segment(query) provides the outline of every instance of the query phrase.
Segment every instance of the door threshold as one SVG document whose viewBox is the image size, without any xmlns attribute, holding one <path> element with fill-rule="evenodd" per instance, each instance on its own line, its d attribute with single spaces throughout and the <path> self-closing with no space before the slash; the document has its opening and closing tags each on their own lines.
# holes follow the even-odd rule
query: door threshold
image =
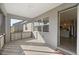
<svg viewBox="0 0 79 59">
<path fill-rule="evenodd" d="M 69 54 L 70 55 L 76 55 L 76 53 L 72 52 L 60 47 L 58 47 L 58 49 L 63 51 Z"/>
</svg>

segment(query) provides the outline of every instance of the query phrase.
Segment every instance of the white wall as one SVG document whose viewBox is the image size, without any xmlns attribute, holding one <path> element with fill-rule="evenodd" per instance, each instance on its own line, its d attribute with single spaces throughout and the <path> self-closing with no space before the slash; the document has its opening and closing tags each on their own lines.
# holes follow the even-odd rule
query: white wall
<svg viewBox="0 0 79 59">
<path fill-rule="evenodd" d="M 10 26 L 10 21 L 7 15 L 7 13 L 3 4 L 0 4 L 0 7 L 5 16 L 5 39 L 7 43 L 10 39 L 10 29 L 9 24 Z"/>
<path fill-rule="evenodd" d="M 78 27 L 79 23 L 79 6 L 78 4 L 77 11 L 77 53 L 79 56 L 79 25 Z"/>
<path fill-rule="evenodd" d="M 6 36 L 5 34 L 6 38 L 5 36 L 6 42 L 9 42 L 10 40 L 10 19 L 7 15 L 5 22 L 5 32 Z"/>
<path fill-rule="evenodd" d="M 71 3 L 67 4 L 63 4 L 45 13 L 33 19 L 37 20 L 42 19 L 46 17 L 49 17 L 49 24 L 50 22 L 49 27 L 49 32 L 45 33 L 47 32 L 42 32 L 41 34 L 44 41 L 50 45 L 48 46 L 50 46 L 54 49 L 58 48 L 57 47 L 57 43 L 59 38 L 58 35 L 58 11 L 71 7 L 75 5 L 76 4 Z M 40 38 L 39 37 L 39 39 L 40 39 Z"/>
</svg>

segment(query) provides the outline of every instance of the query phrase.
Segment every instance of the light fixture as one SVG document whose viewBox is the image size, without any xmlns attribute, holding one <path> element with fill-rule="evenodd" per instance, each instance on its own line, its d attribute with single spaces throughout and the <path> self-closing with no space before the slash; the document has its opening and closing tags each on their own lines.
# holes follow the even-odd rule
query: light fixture
<svg viewBox="0 0 79 59">
<path fill-rule="evenodd" d="M 64 27 L 65 26 L 68 24 L 64 23 Z"/>
</svg>

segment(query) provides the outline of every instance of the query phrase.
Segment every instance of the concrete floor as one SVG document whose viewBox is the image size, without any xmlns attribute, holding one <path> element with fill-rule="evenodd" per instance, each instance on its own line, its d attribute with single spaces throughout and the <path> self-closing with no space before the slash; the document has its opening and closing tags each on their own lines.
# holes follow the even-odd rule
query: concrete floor
<svg viewBox="0 0 79 59">
<path fill-rule="evenodd" d="M 4 46 L 2 51 L 1 52 L 2 55 L 64 55 L 64 52 L 63 52 L 59 50 L 54 50 L 48 47 L 49 46 L 39 40 L 30 38 L 28 39 L 19 40 L 15 41 L 11 41 L 10 43 L 5 44 L 5 46 Z"/>
</svg>

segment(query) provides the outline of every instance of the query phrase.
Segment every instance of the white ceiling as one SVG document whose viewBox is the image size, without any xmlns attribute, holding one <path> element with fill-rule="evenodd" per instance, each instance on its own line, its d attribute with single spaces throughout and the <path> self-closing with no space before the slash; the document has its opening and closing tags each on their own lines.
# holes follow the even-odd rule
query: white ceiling
<svg viewBox="0 0 79 59">
<path fill-rule="evenodd" d="M 39 15 L 40 15 L 45 12 L 56 7 L 60 5 L 60 3 L 5 3 L 4 5 L 7 12 L 8 13 L 21 16 L 26 17 L 33 18 Z"/>
</svg>

